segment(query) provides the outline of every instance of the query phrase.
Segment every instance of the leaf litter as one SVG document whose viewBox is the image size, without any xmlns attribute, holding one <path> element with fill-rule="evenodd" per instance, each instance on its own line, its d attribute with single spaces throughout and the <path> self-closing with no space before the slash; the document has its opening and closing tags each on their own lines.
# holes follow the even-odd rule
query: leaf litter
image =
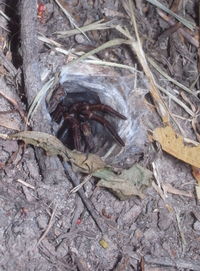
<svg viewBox="0 0 200 271">
<path fill-rule="evenodd" d="M 137 164 L 127 170 L 122 170 L 119 174 L 113 169 L 108 167 L 100 157 L 88 155 L 70 151 L 55 138 L 48 134 L 43 134 L 35 131 L 33 132 L 23 132 L 12 135 L 2 135 L 2 138 L 10 140 L 22 140 L 27 144 L 31 144 L 36 147 L 40 147 L 44 149 L 48 155 L 60 155 L 65 161 L 70 161 L 74 168 L 74 169 L 87 174 L 93 174 L 100 178 L 102 178 L 99 184 L 114 190 L 114 194 L 121 199 L 125 199 L 129 197 L 130 187 L 128 183 L 129 181 L 131 183 L 132 195 L 137 195 L 143 197 L 143 188 L 149 187 L 151 178 L 151 172 L 147 171 L 143 168 L 138 168 Z M 166 101 L 166 96 L 160 94 L 158 85 L 148 64 L 140 42 L 138 39 L 137 30 L 135 29 L 137 41 L 134 40 L 128 30 L 124 27 L 119 26 L 114 28 L 128 39 L 124 41 L 121 44 L 127 43 L 137 56 L 149 81 L 149 86 L 155 105 L 164 124 L 169 126 L 160 128 L 162 127 L 152 129 L 154 139 L 159 142 L 162 148 L 171 155 L 193 166 L 193 174 L 199 183 L 199 161 L 198 157 L 199 149 L 198 142 L 195 146 L 184 142 L 184 136 L 177 134 L 173 128 L 169 125 L 172 117 L 172 113 Z M 181 268 L 194 267 L 194 270 L 198 270 L 198 264 L 194 263 L 189 260 L 185 261 L 181 259 L 173 257 L 173 262 L 168 259 L 164 259 L 153 257 L 153 253 L 157 254 L 152 248 L 151 255 L 152 256 L 143 258 L 146 262 L 153 263 L 162 266 L 169 266 L 173 267 L 178 265 Z M 188 21 L 187 21 L 181 16 L 175 16 L 175 13 L 164 10 L 179 20 L 190 28 L 195 26 Z M 108 42 L 105 47 L 100 47 L 99 49 L 91 51 L 92 54 L 97 53 L 106 48 L 113 46 L 114 44 Z M 177 220 L 180 235 L 187 239 L 183 234 L 182 222 L 179 217 Z M 130 0 L 128 1 L 132 23 L 135 24 L 133 16 L 133 8 Z M 168 185 L 168 192 L 181 195 L 180 191 L 172 188 Z M 185 107 L 192 117 L 196 117 L 195 112 Z M 91 55 L 87 53 L 82 56 L 82 61 Z M 78 26 L 71 21 L 76 26 L 76 31 L 80 31 Z M 167 248 L 170 256 L 172 252 L 170 248 Z M 45 239 L 48 232 L 48 226 L 45 232 Z M 152 241 L 150 237 L 145 233 L 147 238 Z M 148 1 L 152 3 L 157 3 L 157 1 Z M 69 19 L 73 19 L 69 13 Z M 152 212 L 150 215 L 154 216 L 152 208 Z M 147 211 L 151 207 L 147 206 Z M 140 183 L 141 179 L 145 182 Z M 166 91 L 165 93 L 171 98 Z M 139 185 L 144 186 L 142 189 Z M 120 45 L 120 42 L 115 44 Z M 148 227 L 148 222 L 145 226 Z M 175 82 L 170 79 L 173 83 Z"/>
</svg>

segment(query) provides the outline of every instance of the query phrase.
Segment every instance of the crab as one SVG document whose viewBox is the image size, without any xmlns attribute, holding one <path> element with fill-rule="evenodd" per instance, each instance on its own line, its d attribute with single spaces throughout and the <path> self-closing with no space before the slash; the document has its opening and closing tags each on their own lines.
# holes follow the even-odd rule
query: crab
<svg viewBox="0 0 200 271">
<path fill-rule="evenodd" d="M 103 104 L 98 99 L 98 103 L 93 103 L 88 99 L 86 100 L 82 99 L 77 102 L 73 102 L 67 107 L 63 101 L 60 102 L 52 113 L 52 119 L 58 123 L 59 123 L 63 120 L 60 128 L 58 132 L 58 138 L 62 138 L 65 133 L 70 133 L 69 138 L 73 140 L 70 145 L 73 145 L 74 149 L 80 151 L 84 148 L 82 146 L 83 138 L 85 144 L 90 151 L 93 147 L 93 134 L 91 125 L 91 121 L 95 121 L 107 129 L 112 136 L 115 141 L 121 146 L 125 146 L 124 142 L 121 138 L 116 131 L 115 127 L 104 117 L 103 113 L 108 114 L 113 117 L 117 117 L 125 121 L 127 118 L 111 107 L 109 105 Z"/>
</svg>

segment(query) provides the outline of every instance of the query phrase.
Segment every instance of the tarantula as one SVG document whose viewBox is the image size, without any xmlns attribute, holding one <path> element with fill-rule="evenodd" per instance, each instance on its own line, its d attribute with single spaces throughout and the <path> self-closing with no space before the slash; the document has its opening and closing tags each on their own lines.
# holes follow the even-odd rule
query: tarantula
<svg viewBox="0 0 200 271">
<path fill-rule="evenodd" d="M 122 146 L 125 146 L 124 142 L 121 138 L 117 133 L 113 125 L 107 120 L 105 118 L 101 113 L 106 113 L 114 117 L 117 117 L 121 119 L 126 120 L 127 118 L 109 106 L 101 103 L 100 100 L 94 104 L 87 100 L 79 99 L 79 101 L 70 104 L 68 108 L 62 101 L 58 104 L 56 108 L 52 113 L 52 119 L 58 123 L 60 123 L 63 118 L 63 122 L 58 132 L 58 136 L 60 139 L 65 132 L 67 128 L 71 133 L 71 139 L 73 139 L 72 143 L 77 151 L 82 151 L 82 137 L 90 151 L 93 146 L 92 129 L 91 125 L 88 121 L 94 121 L 100 124 L 106 128 L 110 133 L 116 142 Z M 100 114 L 95 113 L 99 112 Z"/>
</svg>

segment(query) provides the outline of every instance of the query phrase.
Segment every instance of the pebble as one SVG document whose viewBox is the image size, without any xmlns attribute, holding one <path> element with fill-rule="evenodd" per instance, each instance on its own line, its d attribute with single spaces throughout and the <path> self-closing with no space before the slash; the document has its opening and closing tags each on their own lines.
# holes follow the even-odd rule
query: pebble
<svg viewBox="0 0 200 271">
<path fill-rule="evenodd" d="M 88 41 L 85 36 L 82 35 L 84 34 L 78 34 L 76 35 L 75 36 L 75 41 L 79 44 L 88 45 Z"/>
<path fill-rule="evenodd" d="M 198 221 L 196 221 L 193 225 L 193 229 L 196 231 L 200 231 L 200 222 Z"/>
</svg>

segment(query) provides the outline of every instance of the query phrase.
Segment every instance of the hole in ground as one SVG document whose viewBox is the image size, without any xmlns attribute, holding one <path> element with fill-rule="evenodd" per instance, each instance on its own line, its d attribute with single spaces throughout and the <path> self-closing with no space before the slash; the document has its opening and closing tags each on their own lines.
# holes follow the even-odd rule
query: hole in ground
<svg viewBox="0 0 200 271">
<path fill-rule="evenodd" d="M 80 151 L 90 152 L 97 153 L 100 149 L 105 148 L 108 144 L 112 145 L 117 142 L 120 146 L 119 140 L 123 141 L 117 133 L 117 129 L 113 124 L 113 120 L 118 118 L 116 112 L 113 113 L 111 107 L 104 106 L 101 101 L 97 93 L 88 89 L 83 92 L 74 92 L 65 94 L 61 99 L 57 107 L 53 110 L 52 114 L 52 119 L 56 121 L 59 125 L 61 123 L 60 127 L 58 128 L 57 137 L 67 146 L 72 149 L 76 149 Z M 52 98 L 52 99 L 57 100 L 56 93 L 57 91 L 60 95 L 58 88 Z"/>
<path fill-rule="evenodd" d="M 7 0 L 6 3 L 5 12 L 6 14 L 10 19 L 9 23 L 8 21 L 8 26 L 7 26 L 10 31 L 9 36 L 10 49 L 12 57 L 12 62 L 15 67 L 18 68 L 22 65 L 22 58 L 20 54 L 19 55 L 20 39 L 20 20 L 19 9 L 20 1 L 18 0 Z"/>
</svg>

